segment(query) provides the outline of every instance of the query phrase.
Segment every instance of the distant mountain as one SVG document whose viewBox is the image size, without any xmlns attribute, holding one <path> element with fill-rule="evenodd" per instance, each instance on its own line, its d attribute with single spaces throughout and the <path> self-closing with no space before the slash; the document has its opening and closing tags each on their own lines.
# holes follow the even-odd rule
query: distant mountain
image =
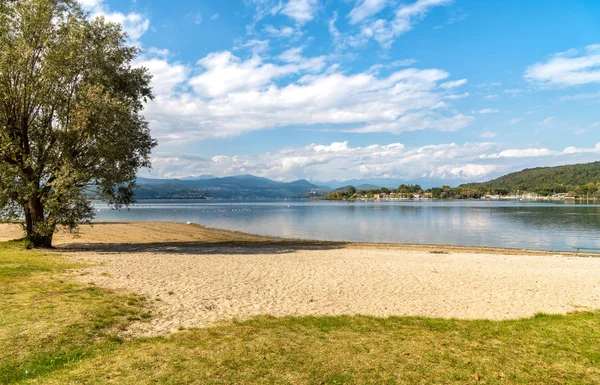
<svg viewBox="0 0 600 385">
<path fill-rule="evenodd" d="M 380 189 L 386 186 L 380 186 L 369 184 L 359 184 L 361 185 L 354 186 L 357 191 L 366 190 L 364 191 L 375 190 Z M 398 187 L 397 185 L 396 187 Z"/>
<path fill-rule="evenodd" d="M 138 187 L 135 191 L 136 197 L 142 199 L 201 198 L 242 199 L 262 199 L 267 198 L 274 199 L 307 197 L 315 194 L 322 195 L 331 190 L 326 187 L 316 185 L 305 180 L 300 180 L 288 183 L 274 181 L 269 179 L 250 175 L 241 175 L 221 178 L 163 179 L 137 178 Z"/>
<path fill-rule="evenodd" d="M 138 187 L 135 191 L 137 199 L 154 198 L 196 198 L 249 199 L 274 199 L 307 197 L 317 195 L 325 195 L 332 190 L 346 190 L 352 185 L 358 190 L 375 190 L 383 187 L 395 189 L 402 184 L 419 185 L 424 189 L 439 187 L 439 181 L 424 179 L 403 180 L 382 178 L 370 179 L 357 179 L 345 181 L 313 182 L 302 180 L 286 183 L 249 175 L 245 175 L 217 178 L 207 175 L 202 175 L 180 179 L 163 179 L 137 178 Z M 454 189 L 459 192 L 467 190 L 485 194 L 487 190 L 511 192 L 518 190 L 525 192 L 534 192 L 544 195 L 563 192 L 572 192 L 579 195 L 589 195 L 600 194 L 600 162 L 528 169 L 506 175 L 487 182 L 463 184 Z M 461 193 L 455 196 L 465 195 Z"/>
<path fill-rule="evenodd" d="M 511 173 L 488 182 L 464 184 L 458 187 L 484 188 L 493 189 L 505 189 L 509 191 L 517 191 L 515 190 L 535 192 L 546 194 L 553 192 L 560 192 L 575 191 L 579 187 L 600 182 L 600 161 L 591 163 L 568 165 L 553 167 L 542 167 L 527 169 L 517 172 Z"/>
<path fill-rule="evenodd" d="M 217 178 L 213 175 L 208 175 L 208 174 L 206 175 L 190 176 L 182 178 L 179 179 L 183 180 L 199 180 L 210 179 Z"/>
</svg>

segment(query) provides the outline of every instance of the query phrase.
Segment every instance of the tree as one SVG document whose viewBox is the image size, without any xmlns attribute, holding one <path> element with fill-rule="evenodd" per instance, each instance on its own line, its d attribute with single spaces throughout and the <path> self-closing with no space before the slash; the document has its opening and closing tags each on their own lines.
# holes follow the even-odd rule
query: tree
<svg viewBox="0 0 600 385">
<path fill-rule="evenodd" d="M 25 218 L 24 228 L 28 237 L 36 247 L 51 247 L 52 237 L 57 226 L 63 226 L 71 230 L 93 218 L 93 210 L 85 192 L 90 189 L 117 208 L 132 203 L 136 172 L 141 168 L 150 166 L 149 154 L 156 143 L 151 137 L 147 123 L 141 115 L 144 103 L 151 99 L 150 76 L 145 68 L 134 68 L 132 64 L 139 49 L 127 45 L 125 36 L 118 25 L 105 22 L 102 18 L 90 20 L 74 0 L 0 0 L 0 217 L 6 219 Z"/>
<path fill-rule="evenodd" d="M 590 195 L 594 195 L 598 189 L 595 183 L 591 182 L 589 182 L 583 186 L 584 194 L 588 196 Z"/>
<path fill-rule="evenodd" d="M 347 191 L 348 196 L 351 197 L 355 194 L 356 194 L 356 190 L 354 186 L 350 186 Z"/>
</svg>

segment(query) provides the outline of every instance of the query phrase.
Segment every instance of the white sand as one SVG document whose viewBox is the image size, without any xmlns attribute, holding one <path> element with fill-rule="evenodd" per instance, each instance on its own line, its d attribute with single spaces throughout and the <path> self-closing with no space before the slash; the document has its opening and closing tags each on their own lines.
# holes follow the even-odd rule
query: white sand
<svg viewBox="0 0 600 385">
<path fill-rule="evenodd" d="M 402 315 L 478 319 L 486 318 L 498 320 L 531 316 L 538 312 L 565 313 L 576 310 L 588 310 L 600 307 L 600 258 L 589 258 L 479 254 L 464 253 L 441 255 L 414 251 L 363 249 L 299 250 L 288 253 L 264 253 L 254 249 L 246 254 L 206 254 L 201 251 L 189 254 L 147 253 L 100 254 L 96 253 L 77 254 L 81 259 L 102 264 L 88 270 L 91 274 L 80 277 L 85 281 L 108 287 L 126 289 L 162 300 L 159 305 L 160 316 L 140 330 L 151 334 L 172 331 L 180 327 L 202 327 L 220 320 L 241 319 L 263 314 L 278 316 L 360 314 L 378 316 Z"/>
<path fill-rule="evenodd" d="M 131 291 L 162 300 L 155 303 L 158 314 L 150 323 L 140 323 L 135 332 L 154 334 L 173 331 L 181 327 L 203 327 L 222 320 L 241 319 L 264 314 L 279 316 L 360 314 L 378 316 L 400 315 L 500 320 L 531 316 L 538 312 L 559 313 L 600 308 L 600 258 L 586 258 L 538 253 L 518 255 L 514 251 L 450 248 L 442 248 L 449 254 L 431 254 L 433 248 L 408 246 L 371 245 L 285 244 L 275 240 L 257 245 L 251 243 L 219 244 L 235 237 L 256 241 L 264 238 L 171 224 L 127 224 L 132 232 L 146 235 L 126 239 L 130 243 L 139 238 L 144 242 L 132 245 L 86 245 L 94 251 L 68 251 L 73 258 L 95 264 L 83 271 L 80 280 L 106 287 Z M 194 238 L 194 243 L 156 243 L 160 237 L 174 237 L 165 229 L 178 229 Z M 100 235 L 115 230 L 115 225 L 107 225 L 83 235 L 77 242 L 101 242 Z"/>
</svg>

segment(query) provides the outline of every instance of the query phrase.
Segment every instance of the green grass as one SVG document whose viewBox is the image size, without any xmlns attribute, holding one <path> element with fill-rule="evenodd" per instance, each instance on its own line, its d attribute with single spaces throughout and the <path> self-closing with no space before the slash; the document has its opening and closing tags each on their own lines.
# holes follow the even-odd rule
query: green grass
<svg viewBox="0 0 600 385">
<path fill-rule="evenodd" d="M 403 317 L 380 318 L 366 317 L 310 317 L 282 318 L 262 317 L 206 329 L 184 330 L 168 337 L 125 339 L 119 332 L 135 319 L 146 320 L 152 316 L 142 299 L 74 283 L 69 276 L 70 265 L 59 256 L 15 249 L 14 245 L 0 247 L 0 366 L 0 383 L 17 384 L 332 384 L 600 384 L 600 312 L 576 313 L 564 316 L 541 315 L 528 319 L 501 322 L 449 320 Z"/>
<path fill-rule="evenodd" d="M 136 316 L 143 311 L 143 301 L 136 296 L 115 294 L 95 287 L 74 282 L 68 271 L 78 266 L 57 255 L 23 249 L 25 241 L 0 243 L 0 384 L 9 384 L 39 377 L 98 354 L 107 354 L 122 343 L 117 331 L 127 327 L 127 317 Z"/>
</svg>

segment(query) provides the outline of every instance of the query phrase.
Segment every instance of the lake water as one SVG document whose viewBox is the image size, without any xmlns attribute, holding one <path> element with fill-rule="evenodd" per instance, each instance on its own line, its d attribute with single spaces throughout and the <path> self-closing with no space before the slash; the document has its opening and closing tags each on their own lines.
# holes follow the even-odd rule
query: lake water
<svg viewBox="0 0 600 385">
<path fill-rule="evenodd" d="M 158 221 L 191 222 L 211 227 L 275 236 L 322 240 L 479 246 L 571 251 L 576 247 L 600 248 L 600 205 L 589 205 L 478 201 L 365 202 L 313 201 L 259 201 L 145 200 L 129 208 L 119 211 L 111 210 L 103 203 L 95 203 L 97 221 Z"/>
</svg>

